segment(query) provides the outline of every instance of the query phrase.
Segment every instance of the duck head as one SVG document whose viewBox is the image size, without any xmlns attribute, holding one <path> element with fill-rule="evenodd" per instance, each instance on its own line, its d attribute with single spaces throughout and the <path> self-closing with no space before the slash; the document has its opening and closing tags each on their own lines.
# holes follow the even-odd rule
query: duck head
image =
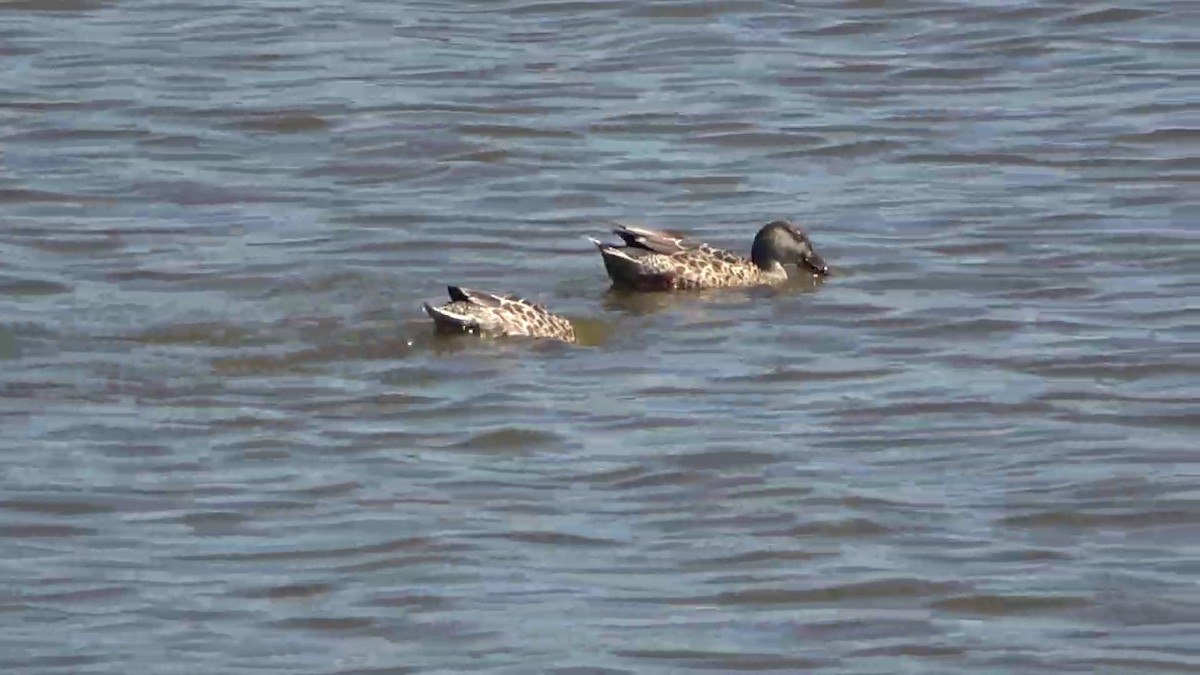
<svg viewBox="0 0 1200 675">
<path fill-rule="evenodd" d="M 761 269 L 771 269 L 775 264 L 786 265 L 794 265 L 817 276 L 826 276 L 830 271 L 822 257 L 816 253 L 811 242 L 801 228 L 787 221 L 777 220 L 769 223 L 760 229 L 753 242 L 750 259 Z"/>
</svg>

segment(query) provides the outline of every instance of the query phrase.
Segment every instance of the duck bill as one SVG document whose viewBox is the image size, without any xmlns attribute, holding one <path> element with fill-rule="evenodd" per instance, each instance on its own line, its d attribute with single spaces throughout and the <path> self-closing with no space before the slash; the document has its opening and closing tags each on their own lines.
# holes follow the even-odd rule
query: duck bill
<svg viewBox="0 0 1200 675">
<path fill-rule="evenodd" d="M 822 257 L 815 253 L 813 253 L 802 259 L 802 268 L 808 268 L 815 276 L 827 276 L 829 273 L 829 269 Z"/>
</svg>

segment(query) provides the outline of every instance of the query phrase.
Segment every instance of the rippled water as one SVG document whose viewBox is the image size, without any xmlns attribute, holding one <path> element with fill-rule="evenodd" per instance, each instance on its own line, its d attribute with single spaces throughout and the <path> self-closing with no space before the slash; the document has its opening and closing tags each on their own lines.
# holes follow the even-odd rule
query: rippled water
<svg viewBox="0 0 1200 675">
<path fill-rule="evenodd" d="M 1190 2 L 630 2 L 210 3 L 14 0 L 0 5 L 0 664 L 7 673 L 754 672 L 1200 672 L 1200 311 L 1198 15 Z M 756 227 L 779 216 L 803 222 L 837 274 L 822 286 L 634 298 L 611 295 L 596 251 L 583 239 L 616 219 L 678 229 L 744 251 Z M 579 320 L 583 346 L 435 338 L 419 307 L 450 283 L 523 293 Z"/>
</svg>

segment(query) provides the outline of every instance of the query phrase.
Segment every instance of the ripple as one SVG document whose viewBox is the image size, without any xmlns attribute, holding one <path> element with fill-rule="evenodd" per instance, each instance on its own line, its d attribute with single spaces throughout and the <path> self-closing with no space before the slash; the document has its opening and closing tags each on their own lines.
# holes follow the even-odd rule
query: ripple
<svg viewBox="0 0 1200 675">
<path fill-rule="evenodd" d="M 830 664 L 826 662 L 781 655 L 687 649 L 674 650 L 664 649 L 621 650 L 620 655 L 655 661 L 681 661 L 694 667 L 706 670 L 713 669 L 723 670 L 727 672 L 751 672 L 821 668 Z"/>
<path fill-rule="evenodd" d="M 284 112 L 282 113 L 261 113 L 243 118 L 234 124 L 236 128 L 244 130 L 258 132 L 287 134 L 319 132 L 328 130 L 331 125 L 328 121 L 320 117 L 312 115 L 297 115 Z"/>
<path fill-rule="evenodd" d="M 94 534 L 95 529 L 65 525 L 30 523 L 0 525 L 0 537 L 20 539 L 33 538 L 50 538 L 73 537 Z"/>
<path fill-rule="evenodd" d="M 1016 596 L 978 594 L 953 597 L 931 603 L 933 608 L 960 613 L 988 615 L 1019 615 L 1031 613 L 1043 615 L 1049 612 L 1078 609 L 1091 605 L 1092 601 L 1086 598 L 1067 596 Z"/>
<path fill-rule="evenodd" d="M 100 503 L 58 500 L 51 501 L 31 500 L 2 500 L 0 504 L 0 509 L 31 513 L 67 516 L 75 516 L 110 512 L 114 510 L 112 506 Z"/>
<path fill-rule="evenodd" d="M 0 6 L 0 10 L 17 11 L 50 12 L 57 12 L 70 13 L 95 11 L 110 6 L 111 3 L 100 0 L 10 0 Z"/>
<path fill-rule="evenodd" d="M 88 204 L 104 204 L 104 200 L 94 197 L 75 194 L 45 191 L 41 190 L 13 188 L 0 188 L 0 203 L 16 204 L 29 203 L 35 204 L 40 203 L 52 204 L 56 203 L 77 204 L 81 205 Z"/>
<path fill-rule="evenodd" d="M 324 632 L 334 632 L 338 633 L 351 632 L 360 632 L 375 625 L 374 621 L 368 618 L 350 617 L 306 617 L 281 620 L 273 624 L 277 628 L 287 630 L 291 629 Z"/>
<path fill-rule="evenodd" d="M 19 296 L 40 296 L 67 293 L 71 291 L 70 286 L 49 280 L 27 279 L 16 279 L 0 277 L 0 295 Z"/>
<path fill-rule="evenodd" d="M 1098 528 L 1135 530 L 1145 528 L 1157 528 L 1194 525 L 1200 522 L 1200 512 L 1189 510 L 1176 510 L 1164 509 L 1160 510 L 1119 513 L 1096 513 L 1048 510 L 1024 515 L 1010 516 L 1000 519 L 999 523 L 1007 527 L 1028 528 L 1049 528 L 1073 530 Z"/>
<path fill-rule="evenodd" d="M 762 550 L 690 562 L 685 564 L 684 569 L 721 570 L 746 566 L 768 566 L 783 562 L 808 561 L 826 554 L 802 550 Z"/>
<path fill-rule="evenodd" d="M 504 536 L 509 539 L 517 542 L 544 545 L 580 547 L 610 546 L 616 543 L 615 541 L 594 538 L 575 534 L 558 532 L 531 532 L 513 531 Z"/>
<path fill-rule="evenodd" d="M 1156 15 L 1155 11 L 1121 8 L 1108 8 L 1100 10 L 1080 12 L 1064 19 L 1064 24 L 1082 26 L 1112 23 L 1135 21 Z"/>
<path fill-rule="evenodd" d="M 244 592 L 245 597 L 256 599 L 285 600 L 295 600 L 306 599 L 326 595 L 332 591 L 332 585 L 321 583 L 312 584 L 296 584 L 250 589 Z"/>
<path fill-rule="evenodd" d="M 805 589 L 768 588 L 725 592 L 714 596 L 702 598 L 672 599 L 670 604 L 699 605 L 707 604 L 747 606 L 759 606 L 833 603 L 864 598 L 877 599 L 911 597 L 936 596 L 954 590 L 957 584 L 939 583 L 910 579 L 889 579 L 876 581 L 835 585 L 821 588 Z"/>
<path fill-rule="evenodd" d="M 787 536 L 810 536 L 840 539 L 863 537 L 876 537 L 891 533 L 890 529 L 883 525 L 868 519 L 857 518 L 843 520 L 807 523 L 791 528 L 786 532 Z"/>
</svg>

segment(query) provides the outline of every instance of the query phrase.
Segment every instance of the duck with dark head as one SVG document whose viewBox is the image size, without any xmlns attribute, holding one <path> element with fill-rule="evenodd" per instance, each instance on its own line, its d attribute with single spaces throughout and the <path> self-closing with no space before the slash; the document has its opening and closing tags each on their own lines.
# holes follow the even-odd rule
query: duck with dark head
<svg viewBox="0 0 1200 675">
<path fill-rule="evenodd" d="M 590 239 L 599 249 L 607 272 L 614 286 L 641 291 L 657 291 L 774 285 L 789 279 L 787 268 L 791 267 L 818 278 L 828 276 L 830 270 L 802 229 L 788 221 L 775 220 L 762 227 L 755 236 L 749 258 L 671 233 L 626 225 L 616 225 L 612 232 L 622 239 L 623 244 L 608 244 L 595 239 Z"/>
</svg>

